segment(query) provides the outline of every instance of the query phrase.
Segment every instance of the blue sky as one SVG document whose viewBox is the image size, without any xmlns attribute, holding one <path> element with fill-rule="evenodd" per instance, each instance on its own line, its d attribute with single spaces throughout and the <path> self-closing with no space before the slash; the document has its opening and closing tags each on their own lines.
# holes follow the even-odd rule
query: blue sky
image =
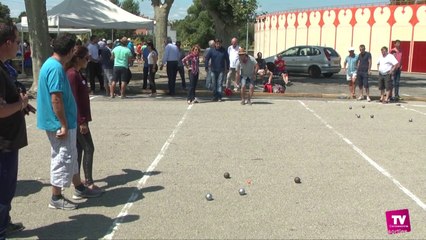
<svg viewBox="0 0 426 240">
<path fill-rule="evenodd" d="M 318 8 L 332 6 L 346 6 L 370 4 L 388 2 L 384 0 L 348 0 L 344 1 L 340 0 L 258 0 L 258 4 L 261 5 L 257 12 L 269 12 L 269 13 L 294 9 L 305 8 Z M 193 0 L 175 0 L 172 7 L 169 17 L 170 20 L 183 19 L 186 14 L 187 8 L 192 5 Z M 8 6 L 11 11 L 11 16 L 16 17 L 23 11 L 25 11 L 25 7 L 24 0 L 8 0 L 6 1 L 2 0 L 1 3 Z M 139 0 L 140 10 L 145 16 L 153 17 L 154 13 L 153 9 L 151 5 L 151 0 L 145 0 L 141 1 Z M 46 0 L 46 7 L 49 9 L 63 1 L 61 0 Z"/>
</svg>

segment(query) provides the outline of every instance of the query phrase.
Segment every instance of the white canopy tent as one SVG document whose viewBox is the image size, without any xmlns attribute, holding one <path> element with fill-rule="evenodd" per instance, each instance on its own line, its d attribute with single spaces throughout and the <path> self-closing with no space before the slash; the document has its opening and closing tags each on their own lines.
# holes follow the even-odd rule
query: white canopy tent
<svg viewBox="0 0 426 240">
<path fill-rule="evenodd" d="M 91 33 L 91 29 L 83 28 L 59 28 L 49 27 L 49 33 L 56 33 L 65 32 L 78 34 L 85 33 Z M 21 22 L 16 24 L 18 31 L 22 32 L 28 32 L 28 21 L 26 16 L 22 16 L 24 17 L 21 17 Z"/>
<path fill-rule="evenodd" d="M 102 29 L 127 29 L 148 28 L 152 28 L 153 24 L 153 20 L 134 15 L 126 11 L 107 0 L 64 0 L 64 1 L 55 6 L 51 9 L 47 11 L 49 27 L 68 28 L 79 28 Z"/>
</svg>

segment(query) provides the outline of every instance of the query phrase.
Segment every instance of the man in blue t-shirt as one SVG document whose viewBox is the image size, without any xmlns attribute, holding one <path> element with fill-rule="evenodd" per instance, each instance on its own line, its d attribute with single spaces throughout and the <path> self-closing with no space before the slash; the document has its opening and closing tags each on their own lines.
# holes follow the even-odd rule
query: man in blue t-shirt
<svg viewBox="0 0 426 240">
<path fill-rule="evenodd" d="M 92 190 L 84 186 L 80 179 L 79 170 L 77 159 L 76 135 L 77 127 L 77 106 L 67 77 L 63 66 L 72 59 L 75 39 L 72 35 L 66 34 L 59 37 L 53 41 L 53 55 L 48 59 L 44 63 L 40 70 L 38 85 L 37 104 L 38 109 L 37 120 L 37 127 L 42 130 L 46 131 L 51 147 L 51 166 L 50 170 L 52 190 L 52 196 L 48 208 L 68 210 L 76 209 L 78 205 L 62 197 L 62 188 L 70 186 L 72 182 L 75 187 L 75 192 L 72 199 L 77 199 L 100 196 L 101 190 Z"/>
</svg>

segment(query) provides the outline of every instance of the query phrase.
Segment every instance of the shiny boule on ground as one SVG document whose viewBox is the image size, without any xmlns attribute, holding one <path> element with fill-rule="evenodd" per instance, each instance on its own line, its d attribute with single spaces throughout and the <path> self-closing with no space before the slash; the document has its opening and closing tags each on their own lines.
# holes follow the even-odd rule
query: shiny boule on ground
<svg viewBox="0 0 426 240">
<path fill-rule="evenodd" d="M 224 174 L 224 178 L 229 179 L 230 177 L 230 176 L 229 172 L 225 172 Z"/>
<path fill-rule="evenodd" d="M 207 193 L 205 197 L 207 201 L 212 201 L 213 199 L 213 198 L 212 194 L 208 193 L 208 195 Z"/>
<path fill-rule="evenodd" d="M 244 188 L 240 188 L 239 190 L 239 194 L 242 195 L 246 195 L 246 192 Z"/>
</svg>

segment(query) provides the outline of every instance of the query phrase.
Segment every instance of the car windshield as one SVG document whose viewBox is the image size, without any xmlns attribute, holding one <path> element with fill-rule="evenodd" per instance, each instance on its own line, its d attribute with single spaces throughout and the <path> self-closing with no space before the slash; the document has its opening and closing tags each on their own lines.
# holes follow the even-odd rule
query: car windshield
<svg viewBox="0 0 426 240">
<path fill-rule="evenodd" d="M 284 57 L 289 56 L 297 56 L 298 54 L 298 52 L 299 48 L 291 48 L 287 50 L 282 53 L 282 54 Z"/>
</svg>

